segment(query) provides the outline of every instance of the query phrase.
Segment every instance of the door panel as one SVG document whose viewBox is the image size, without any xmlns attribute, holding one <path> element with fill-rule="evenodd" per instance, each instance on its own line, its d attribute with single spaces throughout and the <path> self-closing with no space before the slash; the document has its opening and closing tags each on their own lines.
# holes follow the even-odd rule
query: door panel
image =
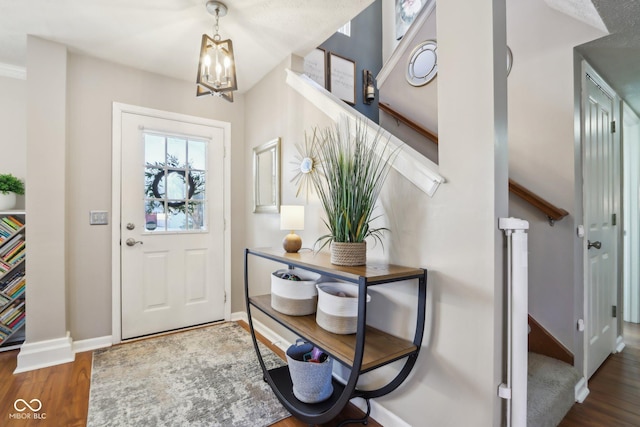
<svg viewBox="0 0 640 427">
<path fill-rule="evenodd" d="M 584 111 L 584 191 L 586 238 L 585 277 L 588 282 L 586 286 L 587 334 L 586 365 L 589 378 L 615 348 L 615 319 L 612 315 L 612 306 L 616 304 L 617 268 L 617 232 L 612 220 L 616 208 L 617 174 L 617 159 L 614 135 L 611 128 L 614 110 L 613 96 L 605 92 L 600 85 L 587 75 L 585 88 L 586 92 Z"/>
<path fill-rule="evenodd" d="M 122 335 L 125 339 L 224 319 L 224 191 L 224 129 L 128 113 L 122 115 L 121 261 Z"/>
</svg>

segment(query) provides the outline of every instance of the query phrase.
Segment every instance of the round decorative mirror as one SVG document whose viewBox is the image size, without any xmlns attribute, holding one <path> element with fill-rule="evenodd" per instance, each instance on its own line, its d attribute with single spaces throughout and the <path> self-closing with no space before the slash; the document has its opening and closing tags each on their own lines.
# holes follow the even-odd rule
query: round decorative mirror
<svg viewBox="0 0 640 427">
<path fill-rule="evenodd" d="M 437 44 L 435 40 L 427 40 L 416 46 L 410 54 L 407 66 L 406 78 L 409 84 L 416 86 L 423 86 L 430 82 L 437 74 Z"/>
</svg>

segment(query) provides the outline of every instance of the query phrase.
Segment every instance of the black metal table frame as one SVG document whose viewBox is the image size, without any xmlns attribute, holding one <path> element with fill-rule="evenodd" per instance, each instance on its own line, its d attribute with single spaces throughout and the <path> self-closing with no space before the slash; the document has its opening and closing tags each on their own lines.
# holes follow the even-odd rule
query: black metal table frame
<svg viewBox="0 0 640 427">
<path fill-rule="evenodd" d="M 251 335 L 254 346 L 265 380 L 270 386 L 281 403 L 292 415 L 306 423 L 313 424 L 320 424 L 329 421 L 337 416 L 352 398 L 359 397 L 365 399 L 368 410 L 363 419 L 357 420 L 348 420 L 342 424 L 356 422 L 366 424 L 370 410 L 369 399 L 378 397 L 388 394 L 398 388 L 407 377 L 415 364 L 421 347 L 425 325 L 425 319 L 427 284 L 427 270 L 422 268 L 423 274 L 419 275 L 412 275 L 376 281 L 361 276 L 355 280 L 337 272 L 333 272 L 311 266 L 307 264 L 300 265 L 293 261 L 276 256 L 254 251 L 246 247 L 244 259 L 244 286 L 247 315 Z M 327 277 L 357 284 L 358 288 L 358 311 L 355 354 L 351 365 L 337 357 L 329 351 L 323 349 L 341 364 L 351 369 L 350 375 L 340 395 L 329 407 L 320 412 L 307 410 L 317 404 L 306 404 L 289 400 L 275 381 L 266 366 L 259 348 L 255 333 L 251 312 L 252 303 L 249 296 L 249 271 L 248 266 L 249 254 L 287 265 L 291 268 L 296 267 L 317 273 Z M 415 333 L 413 340 L 416 350 L 407 355 L 381 363 L 365 371 L 361 370 L 364 355 L 367 305 L 366 303 L 367 287 L 376 285 L 414 279 L 418 279 L 418 308 Z M 405 363 L 397 375 L 384 386 L 374 390 L 360 390 L 356 388 L 358 379 L 361 374 L 372 370 L 406 357 Z M 281 323 L 279 319 L 262 312 L 298 336 L 299 332 Z M 301 337 L 312 343 L 309 337 Z"/>
</svg>

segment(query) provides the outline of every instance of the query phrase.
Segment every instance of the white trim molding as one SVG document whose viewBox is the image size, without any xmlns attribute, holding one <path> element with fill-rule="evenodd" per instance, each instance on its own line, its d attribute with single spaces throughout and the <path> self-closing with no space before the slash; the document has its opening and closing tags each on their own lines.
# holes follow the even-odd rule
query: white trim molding
<svg viewBox="0 0 640 427">
<path fill-rule="evenodd" d="M 98 337 L 84 340 L 74 341 L 73 344 L 73 352 L 76 353 L 91 351 L 98 349 L 109 347 L 112 345 L 112 336 L 108 336 Z"/>
<path fill-rule="evenodd" d="M 575 387 L 575 401 L 578 403 L 583 403 L 586 398 L 589 394 L 590 392 L 587 385 L 587 381 L 584 377 L 579 380 Z"/>
<path fill-rule="evenodd" d="M 226 298 L 224 310 L 225 321 L 231 318 L 231 214 L 231 161 L 230 157 L 231 131 L 231 124 L 227 122 L 201 117 L 115 102 L 113 102 L 112 109 L 112 198 L 111 204 L 113 223 L 119 225 L 121 217 L 121 177 L 122 155 L 122 115 L 128 113 L 213 127 L 222 129 L 224 133 L 223 141 L 224 147 L 224 219 L 225 223 L 224 238 L 224 287 Z M 122 341 L 121 316 L 121 280 L 120 227 L 113 225 L 111 236 L 111 253 L 112 265 L 111 269 L 112 285 L 112 327 L 111 344 L 117 344 Z"/>
<path fill-rule="evenodd" d="M 75 354 L 73 350 L 73 342 L 68 331 L 66 337 L 36 342 L 32 344 L 27 342 L 23 344 L 17 358 L 17 367 L 13 374 L 20 373 L 75 361 Z"/>
<path fill-rule="evenodd" d="M 626 346 L 624 339 L 622 335 L 618 335 L 616 341 L 616 343 L 615 352 L 618 353 L 622 352 Z"/>
<path fill-rule="evenodd" d="M 27 76 L 27 72 L 25 67 L 18 66 L 10 64 L 4 63 L 0 63 L 0 76 L 5 77 L 22 80 L 26 80 Z"/>
<path fill-rule="evenodd" d="M 308 76 L 287 69 L 286 83 L 294 89 L 315 106 L 336 122 L 344 115 L 351 121 L 363 120 L 369 128 L 369 138 L 373 137 L 381 127 L 354 109 L 349 107 L 345 103 L 312 80 Z M 397 156 L 392 165 L 394 169 L 415 185 L 419 189 L 431 197 L 445 180 L 438 172 L 438 166 L 398 138 L 389 134 L 389 142 L 394 147 L 400 148 Z"/>
</svg>

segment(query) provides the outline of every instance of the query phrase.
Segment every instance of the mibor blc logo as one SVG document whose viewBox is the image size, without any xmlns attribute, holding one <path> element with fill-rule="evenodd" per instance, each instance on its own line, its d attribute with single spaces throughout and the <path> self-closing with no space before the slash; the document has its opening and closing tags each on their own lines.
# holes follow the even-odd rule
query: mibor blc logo
<svg viewBox="0 0 640 427">
<path fill-rule="evenodd" d="M 17 412 L 9 414 L 9 419 L 46 419 L 46 413 L 40 412 L 42 408 L 42 403 L 39 399 L 35 398 L 29 401 L 20 398 L 15 400 L 14 404 L 14 408 Z"/>
</svg>

